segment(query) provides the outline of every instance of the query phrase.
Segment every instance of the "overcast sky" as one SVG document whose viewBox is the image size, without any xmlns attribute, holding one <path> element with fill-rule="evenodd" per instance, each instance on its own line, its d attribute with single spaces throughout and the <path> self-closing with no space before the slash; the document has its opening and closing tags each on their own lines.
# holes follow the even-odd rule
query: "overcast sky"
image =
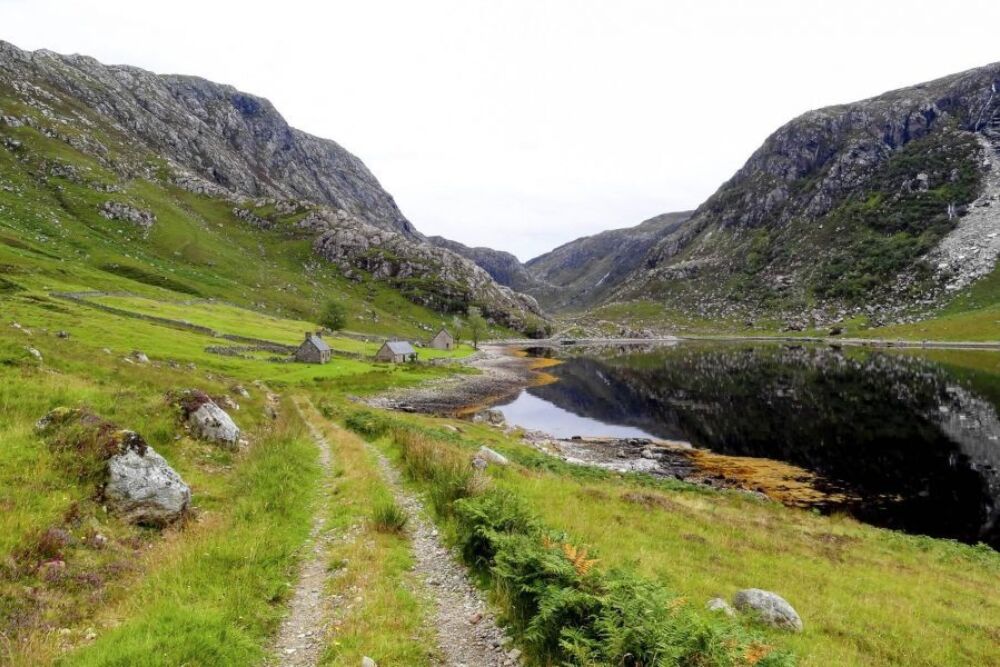
<svg viewBox="0 0 1000 667">
<path fill-rule="evenodd" d="M 84 53 L 110 63 L 128 63 L 156 71 L 200 75 L 269 98 L 295 127 L 335 140 L 362 158 L 418 229 L 470 244 L 510 250 L 524 260 L 579 236 L 637 223 L 658 213 L 695 207 L 729 177 L 772 130 L 800 113 L 1000 60 L 1000 1 L 907 1 L 815 0 L 761 1 L 499 0 L 356 0 L 349 2 L 176 0 L 152 3 L 129 0 L 0 0 L 0 37 L 24 48 Z"/>
</svg>

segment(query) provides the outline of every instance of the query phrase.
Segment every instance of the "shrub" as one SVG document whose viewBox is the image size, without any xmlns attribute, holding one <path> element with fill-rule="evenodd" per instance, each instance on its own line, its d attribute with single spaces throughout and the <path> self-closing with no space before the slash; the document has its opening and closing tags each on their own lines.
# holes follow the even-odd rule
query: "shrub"
<svg viewBox="0 0 1000 667">
<path fill-rule="evenodd" d="M 345 424 L 349 429 L 367 438 L 378 438 L 387 434 L 392 426 L 392 421 L 383 416 L 370 411 L 357 411 L 346 418 Z"/>
<path fill-rule="evenodd" d="M 342 304 L 336 301 L 329 301 L 325 305 L 319 321 L 324 326 L 333 331 L 338 331 L 344 328 L 347 322 L 347 310 Z"/>
<path fill-rule="evenodd" d="M 370 521 L 371 526 L 378 532 L 394 534 L 402 533 L 408 520 L 406 512 L 397 504 L 393 500 L 381 502 L 374 507 L 371 514 Z"/>
</svg>

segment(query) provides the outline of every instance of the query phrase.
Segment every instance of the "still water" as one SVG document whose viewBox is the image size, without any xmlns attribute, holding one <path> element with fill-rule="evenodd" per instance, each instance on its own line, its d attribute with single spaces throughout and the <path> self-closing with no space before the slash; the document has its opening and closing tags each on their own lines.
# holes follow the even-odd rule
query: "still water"
<svg viewBox="0 0 1000 667">
<path fill-rule="evenodd" d="M 838 508 L 872 524 L 923 534 L 1000 545 L 1000 352 L 977 350 L 926 350 L 913 352 L 808 346 L 685 343 L 677 346 L 646 349 L 631 347 L 558 351 L 562 363 L 547 369 L 558 381 L 529 389 L 499 407 L 510 423 L 564 437 L 595 435 L 626 437 L 647 436 L 684 441 L 724 454 L 772 458 L 796 465 L 818 474 L 827 490 L 846 492 L 851 499 Z M 539 348 L 533 354 L 552 354 Z"/>
</svg>

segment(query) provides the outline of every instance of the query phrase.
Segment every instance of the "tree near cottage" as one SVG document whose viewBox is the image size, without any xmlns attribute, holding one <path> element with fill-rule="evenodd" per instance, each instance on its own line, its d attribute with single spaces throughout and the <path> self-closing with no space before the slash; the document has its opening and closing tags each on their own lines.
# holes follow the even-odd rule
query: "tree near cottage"
<svg viewBox="0 0 1000 667">
<path fill-rule="evenodd" d="M 478 350 L 478 343 L 484 336 L 487 331 L 488 327 L 487 323 L 481 312 L 481 308 L 474 306 L 468 307 L 467 328 L 467 332 L 468 336 L 472 342 L 474 348 Z"/>
<path fill-rule="evenodd" d="M 338 331 L 342 329 L 346 326 L 347 316 L 346 308 L 338 301 L 331 300 L 326 303 L 320 318 L 320 323 L 331 331 Z"/>
</svg>

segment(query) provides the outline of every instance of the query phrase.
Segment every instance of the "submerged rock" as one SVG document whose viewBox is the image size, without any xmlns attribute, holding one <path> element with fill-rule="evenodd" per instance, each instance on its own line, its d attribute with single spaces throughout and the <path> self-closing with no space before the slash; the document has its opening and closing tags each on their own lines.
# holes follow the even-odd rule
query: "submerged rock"
<svg viewBox="0 0 1000 667">
<path fill-rule="evenodd" d="M 503 412 L 494 408 L 481 411 L 474 416 L 474 422 L 479 423 L 487 423 L 496 426 L 503 426 L 506 422 Z"/>
<path fill-rule="evenodd" d="M 110 511 L 120 516 L 131 523 L 154 526 L 165 526 L 179 519 L 187 509 L 191 498 L 190 489 L 162 457 L 144 442 L 141 436 L 131 431 L 122 431 L 120 435 L 122 444 L 122 451 L 108 459 L 107 466 L 108 478 L 104 488 L 104 497 Z"/>
<path fill-rule="evenodd" d="M 764 590 L 751 588 L 737 592 L 733 599 L 733 607 L 742 612 L 754 612 L 761 621 L 772 626 L 800 633 L 803 629 L 803 622 L 793 607 L 785 600 L 777 594 Z"/>
</svg>

